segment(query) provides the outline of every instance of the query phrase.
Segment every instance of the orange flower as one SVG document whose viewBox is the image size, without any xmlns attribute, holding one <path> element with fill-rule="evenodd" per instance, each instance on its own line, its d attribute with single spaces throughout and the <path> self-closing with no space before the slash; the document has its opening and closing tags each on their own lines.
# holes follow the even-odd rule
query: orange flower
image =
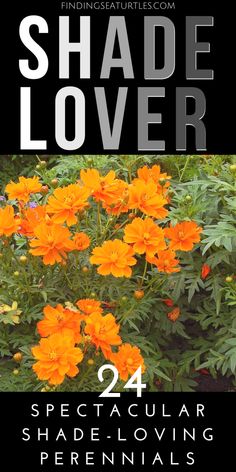
<svg viewBox="0 0 236 472">
<path fill-rule="evenodd" d="M 88 248 L 90 244 L 90 239 L 85 233 L 81 232 L 77 233 L 76 232 L 73 238 L 73 242 L 76 250 L 81 251 L 82 251 Z"/>
<path fill-rule="evenodd" d="M 176 250 L 187 251 L 191 251 L 195 243 L 200 242 L 200 233 L 202 232 L 202 228 L 197 226 L 197 224 L 193 221 L 185 221 L 181 223 L 177 223 L 173 228 L 171 224 L 170 227 L 165 229 L 165 235 L 170 241 L 169 245 L 171 249 Z"/>
<path fill-rule="evenodd" d="M 32 177 L 34 178 L 26 178 L 22 176 L 21 176 L 18 183 L 11 182 L 6 186 L 5 191 L 8 195 L 9 199 L 13 200 L 16 199 L 22 201 L 26 203 L 28 202 L 31 194 L 37 193 L 41 191 L 42 186 L 40 182 L 39 181 L 39 177 L 37 176 Z"/>
<path fill-rule="evenodd" d="M 157 183 L 161 179 L 166 179 L 164 180 L 171 179 L 171 176 L 167 175 L 167 173 L 161 173 L 161 169 L 160 166 L 155 164 L 150 168 L 149 168 L 146 166 L 143 167 L 138 169 L 137 173 L 140 180 L 142 180 L 147 183 L 151 181 Z"/>
<path fill-rule="evenodd" d="M 77 301 L 76 304 L 81 312 L 86 315 L 90 315 L 90 314 L 95 312 L 100 314 L 104 311 L 103 310 L 101 307 L 101 302 L 93 299 L 81 299 Z"/>
<path fill-rule="evenodd" d="M 180 314 L 180 309 L 181 308 L 177 307 L 172 310 L 172 311 L 167 314 L 167 318 L 168 317 L 170 321 L 174 322 L 179 318 Z"/>
<path fill-rule="evenodd" d="M 167 180 L 171 179 L 171 176 L 167 175 L 167 173 L 161 173 L 161 170 L 159 165 L 155 165 L 150 168 L 146 166 L 142 167 L 143 168 L 138 169 L 138 179 L 134 179 L 133 182 L 137 182 L 137 180 L 141 180 L 145 182 L 145 183 L 149 183 L 152 182 L 156 184 L 157 192 L 166 194 L 169 186 L 170 186 L 170 182 L 165 182 L 164 185 L 159 181 Z"/>
<path fill-rule="evenodd" d="M 140 353 L 140 349 L 134 345 L 134 347 L 127 343 L 120 346 L 118 352 L 111 355 L 111 360 L 114 364 L 118 371 L 121 379 L 127 381 L 129 375 L 133 375 L 137 369 L 141 366 L 142 373 L 145 372 L 144 360 Z"/>
<path fill-rule="evenodd" d="M 95 169 L 82 169 L 80 173 L 80 178 L 83 184 L 88 190 L 91 195 L 98 201 L 102 200 L 103 201 L 110 201 L 112 204 L 112 197 L 113 189 L 115 188 L 116 184 L 115 172 L 112 170 L 105 176 L 100 176 L 99 171 Z"/>
<path fill-rule="evenodd" d="M 163 251 L 158 251 L 158 257 L 147 258 L 147 261 L 157 266 L 159 272 L 164 272 L 169 274 L 172 273 L 179 272 L 181 268 L 177 267 L 176 267 L 179 263 L 179 259 L 176 259 L 176 255 L 175 252 L 169 249 L 167 249 Z"/>
<path fill-rule="evenodd" d="M 173 300 L 168 298 L 166 299 L 164 299 L 162 300 L 165 305 L 169 307 L 172 307 L 174 304 Z"/>
<path fill-rule="evenodd" d="M 13 233 L 18 232 L 20 225 L 20 220 L 19 218 L 15 216 L 13 207 L 9 205 L 8 205 L 4 208 L 0 208 L 0 236 L 4 235 L 7 236 L 11 236 Z"/>
<path fill-rule="evenodd" d="M 129 194 L 129 188 L 128 184 L 124 181 L 122 180 L 116 179 L 113 184 L 109 191 L 109 193 L 107 192 L 106 196 L 104 195 L 103 207 L 106 209 L 107 213 L 118 216 L 122 213 L 128 212 L 129 208 L 128 204 Z"/>
<path fill-rule="evenodd" d="M 41 224 L 36 227 L 34 232 L 35 238 L 30 241 L 30 245 L 33 249 L 29 251 L 33 256 L 43 256 L 43 261 L 45 265 L 52 265 L 57 262 L 62 262 L 64 257 L 66 260 L 66 253 L 74 249 L 74 243 L 69 239 L 71 234 L 67 228 L 55 224 L 49 225 L 43 221 Z"/>
<path fill-rule="evenodd" d="M 33 369 L 40 380 L 47 380 L 50 384 L 57 385 L 61 384 L 64 380 L 66 375 L 70 377 L 75 377 L 79 371 L 77 364 L 81 362 L 83 358 L 83 354 L 80 348 L 74 346 L 74 337 L 70 330 L 66 330 L 62 333 L 57 333 L 53 334 L 47 338 L 41 338 L 39 345 L 32 348 L 32 354 L 38 361 L 33 365 Z"/>
<path fill-rule="evenodd" d="M 60 303 L 54 308 L 48 304 L 43 311 L 45 316 L 43 320 L 42 320 L 37 323 L 37 328 L 40 336 L 45 337 L 57 333 L 62 333 L 66 329 L 71 329 L 76 343 L 79 343 L 81 341 L 80 328 L 80 324 L 82 320 L 79 313 L 63 307 Z"/>
<path fill-rule="evenodd" d="M 103 316 L 99 313 L 93 313 L 86 318 L 85 333 L 90 336 L 91 342 L 95 345 L 97 349 L 100 347 L 105 357 L 105 358 L 109 358 L 112 352 L 111 350 L 111 346 L 116 346 L 121 344 L 121 339 L 119 335 L 118 335 L 120 327 L 116 322 L 115 317 L 110 313 Z"/>
<path fill-rule="evenodd" d="M 71 184 L 65 187 L 55 189 L 53 193 L 49 198 L 47 208 L 48 213 L 53 215 L 52 219 L 55 223 L 60 224 L 66 222 L 68 226 L 76 225 L 77 220 L 76 213 L 80 212 L 88 205 L 87 200 L 89 196 L 89 192 L 85 187 L 81 187 L 77 184 Z"/>
<path fill-rule="evenodd" d="M 157 194 L 157 191 L 155 183 L 146 183 L 138 179 L 135 184 L 130 185 L 129 190 L 129 209 L 138 209 L 145 214 L 149 216 L 152 216 L 158 219 L 162 219 L 166 216 L 168 212 L 164 205 L 167 204 L 167 200 L 161 195 Z"/>
<path fill-rule="evenodd" d="M 133 245 L 133 248 L 136 253 L 141 254 L 145 253 L 149 256 L 153 256 L 158 250 L 163 250 L 167 247 L 164 238 L 164 233 L 163 229 L 157 226 L 151 218 L 142 219 L 140 218 L 135 218 L 132 222 L 125 227 L 125 231 L 124 240 L 125 242 Z"/>
<path fill-rule="evenodd" d="M 201 277 L 203 280 L 206 279 L 206 278 L 209 274 L 211 271 L 211 269 L 209 265 L 205 264 L 202 265 L 201 273 Z"/>
<path fill-rule="evenodd" d="M 43 221 L 47 222 L 47 224 L 51 224 L 51 220 L 49 216 L 47 215 L 46 211 L 46 207 L 47 206 L 43 205 L 42 206 L 38 206 L 34 208 L 28 208 L 23 211 L 23 218 L 21 221 L 21 225 L 19 233 L 27 236 L 30 237 L 34 236 L 34 231 L 37 226 Z"/>
<path fill-rule="evenodd" d="M 104 275 L 111 274 L 116 277 L 130 277 L 132 273 L 130 266 L 135 265 L 137 261 L 133 256 L 134 252 L 132 248 L 127 244 L 117 239 L 113 240 L 105 241 L 101 247 L 95 247 L 90 258 L 91 264 L 95 264 L 100 266 L 97 270 L 99 274 Z"/>
</svg>

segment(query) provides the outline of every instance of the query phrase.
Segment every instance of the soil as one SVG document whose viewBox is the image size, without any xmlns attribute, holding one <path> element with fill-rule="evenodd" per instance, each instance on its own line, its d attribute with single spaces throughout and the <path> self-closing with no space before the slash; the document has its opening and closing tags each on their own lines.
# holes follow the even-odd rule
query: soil
<svg viewBox="0 0 236 472">
<path fill-rule="evenodd" d="M 218 376 L 217 379 L 215 379 L 209 375 L 202 374 L 195 378 L 195 381 L 199 384 L 196 388 L 197 393 L 198 392 L 223 392 L 232 391 L 236 389 L 232 386 L 232 378 L 227 378 L 222 376 Z"/>
</svg>

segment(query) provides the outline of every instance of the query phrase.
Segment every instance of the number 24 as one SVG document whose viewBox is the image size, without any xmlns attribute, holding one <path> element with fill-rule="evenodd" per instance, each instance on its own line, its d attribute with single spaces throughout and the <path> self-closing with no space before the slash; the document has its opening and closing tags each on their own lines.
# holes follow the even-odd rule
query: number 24
<svg viewBox="0 0 236 472">
<path fill-rule="evenodd" d="M 101 366 L 98 371 L 98 378 L 100 382 L 104 382 L 104 378 L 103 375 L 104 371 L 109 370 L 113 372 L 113 378 L 108 387 L 98 396 L 103 397 L 120 397 L 120 393 L 118 392 L 112 392 L 112 390 L 116 384 L 119 376 L 117 368 L 114 365 L 110 364 L 106 364 L 102 366 Z M 142 393 L 142 389 L 146 389 L 146 384 L 142 384 L 141 370 L 141 366 L 139 366 L 139 367 L 130 378 L 124 386 L 123 388 L 126 389 L 136 389 L 137 393 L 137 397 L 141 397 Z"/>
</svg>

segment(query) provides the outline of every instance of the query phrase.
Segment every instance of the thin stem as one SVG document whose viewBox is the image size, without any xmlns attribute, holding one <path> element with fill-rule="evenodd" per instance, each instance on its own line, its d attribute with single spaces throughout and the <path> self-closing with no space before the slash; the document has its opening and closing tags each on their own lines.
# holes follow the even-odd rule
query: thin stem
<svg viewBox="0 0 236 472">
<path fill-rule="evenodd" d="M 113 232 L 111 232 L 113 233 L 109 236 L 112 237 L 121 229 L 131 220 L 127 219 L 118 227 L 120 228 L 118 228 Z"/>
<path fill-rule="evenodd" d="M 133 182 L 132 181 L 132 163 L 128 165 L 128 173 L 129 183 Z"/>
<path fill-rule="evenodd" d="M 189 158 L 187 158 L 181 174 L 179 180 L 181 182 L 183 178 L 189 162 L 190 160 L 190 156 L 187 157 Z"/>
<path fill-rule="evenodd" d="M 80 377 L 80 381 L 78 385 L 77 384 L 78 391 L 82 391 L 81 389 L 85 380 L 89 375 L 91 371 L 93 368 L 93 366 L 89 366 L 81 375 Z"/>
<path fill-rule="evenodd" d="M 132 304 L 132 305 L 128 311 L 124 313 L 123 314 L 120 319 L 120 322 L 123 323 L 126 319 L 127 318 L 129 317 L 130 313 L 132 313 L 133 310 L 135 306 L 135 304 Z"/>
<path fill-rule="evenodd" d="M 99 238 L 99 236 L 101 233 L 101 213 L 100 209 L 101 211 L 101 206 L 100 202 L 98 202 L 97 209 L 97 242 Z"/>
<path fill-rule="evenodd" d="M 102 239 L 104 239 L 110 227 L 113 223 L 115 221 L 115 217 L 113 216 L 109 219 L 108 220 L 108 221 L 104 229 L 104 230 L 101 235 Z"/>
<path fill-rule="evenodd" d="M 143 275 L 141 281 L 140 288 L 142 288 L 144 280 L 146 275 L 148 262 L 147 261 L 146 259 L 145 262 L 145 263 Z"/>
<path fill-rule="evenodd" d="M 64 275 L 67 281 L 69 288 L 72 289 L 71 281 L 70 280 L 68 276 L 66 271 L 66 267 L 63 265 L 62 267 Z"/>
</svg>

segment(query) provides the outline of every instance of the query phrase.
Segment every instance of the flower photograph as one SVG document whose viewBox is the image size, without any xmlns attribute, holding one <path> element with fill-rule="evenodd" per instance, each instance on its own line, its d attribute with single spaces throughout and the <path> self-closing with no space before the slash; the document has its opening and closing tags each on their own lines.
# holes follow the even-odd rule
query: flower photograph
<svg viewBox="0 0 236 472">
<path fill-rule="evenodd" d="M 133 374 L 140 368 L 147 390 L 152 392 L 207 391 L 234 391 L 236 387 L 236 229 L 235 221 L 236 203 L 236 155 L 2 155 L 0 165 L 0 391 L 79 392 L 101 391 L 111 382 L 108 374 L 102 385 L 98 378 L 98 369 L 105 364 L 113 364 L 120 375 L 114 391 L 120 391 Z"/>
</svg>

